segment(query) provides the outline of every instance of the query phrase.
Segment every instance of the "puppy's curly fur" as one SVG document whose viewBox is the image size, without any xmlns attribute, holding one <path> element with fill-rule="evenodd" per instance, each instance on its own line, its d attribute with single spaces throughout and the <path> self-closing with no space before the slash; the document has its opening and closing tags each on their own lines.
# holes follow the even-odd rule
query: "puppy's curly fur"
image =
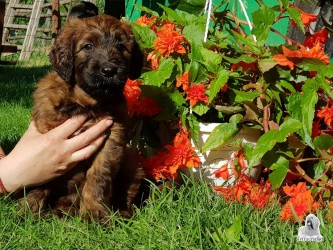
<svg viewBox="0 0 333 250">
<path fill-rule="evenodd" d="M 39 82 L 34 97 L 33 119 L 37 128 L 41 133 L 45 133 L 59 125 L 70 117 L 81 114 L 87 115 L 88 119 L 84 126 L 84 130 L 92 126 L 106 116 L 112 116 L 114 122 L 109 135 L 104 144 L 95 155 L 84 161 L 67 173 L 44 185 L 28 190 L 24 201 L 34 213 L 50 209 L 58 215 L 67 214 L 78 214 L 87 219 L 105 220 L 109 214 L 110 210 L 119 211 L 122 216 L 128 217 L 132 216 L 132 204 L 143 176 L 143 171 L 134 161 L 126 147 L 127 143 L 126 134 L 127 109 L 123 93 L 123 88 L 127 78 L 136 79 L 140 74 L 143 62 L 143 56 L 133 37 L 130 24 L 107 15 L 101 15 L 84 19 L 72 19 L 62 30 L 51 50 L 50 59 L 55 71 L 50 73 Z"/>
</svg>

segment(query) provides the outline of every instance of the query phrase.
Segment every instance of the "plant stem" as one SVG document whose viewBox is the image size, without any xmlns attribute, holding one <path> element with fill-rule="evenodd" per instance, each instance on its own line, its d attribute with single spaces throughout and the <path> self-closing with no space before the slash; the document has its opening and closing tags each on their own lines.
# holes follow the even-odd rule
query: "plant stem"
<svg viewBox="0 0 333 250">
<path fill-rule="evenodd" d="M 316 182 L 315 184 L 315 180 L 314 180 L 306 174 L 302 167 L 296 162 L 295 163 L 295 167 L 297 171 L 301 174 L 302 178 L 303 178 L 307 181 L 312 185 L 315 187 L 317 187 Z"/>
</svg>

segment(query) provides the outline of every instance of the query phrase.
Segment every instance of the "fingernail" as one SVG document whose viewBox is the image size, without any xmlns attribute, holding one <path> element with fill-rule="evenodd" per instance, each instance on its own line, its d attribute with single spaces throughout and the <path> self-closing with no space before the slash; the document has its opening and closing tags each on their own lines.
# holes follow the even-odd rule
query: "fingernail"
<svg viewBox="0 0 333 250">
<path fill-rule="evenodd" d="M 107 126 L 111 126 L 113 123 L 113 121 L 111 120 L 106 120 L 106 122 Z"/>
</svg>

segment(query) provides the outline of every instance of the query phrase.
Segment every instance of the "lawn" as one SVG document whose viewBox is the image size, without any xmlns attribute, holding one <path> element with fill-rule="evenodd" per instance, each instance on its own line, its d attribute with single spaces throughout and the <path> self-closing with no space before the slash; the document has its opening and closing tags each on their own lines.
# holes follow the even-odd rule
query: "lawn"
<svg viewBox="0 0 333 250">
<path fill-rule="evenodd" d="M 320 230 L 325 239 L 323 242 L 297 242 L 297 232 L 300 224 L 282 223 L 279 218 L 280 209 L 278 203 L 263 210 L 256 210 L 250 206 L 234 203 L 228 204 L 219 196 L 213 192 L 211 187 L 202 182 L 195 182 L 188 178 L 184 177 L 184 184 L 178 187 L 165 188 L 160 192 L 152 183 L 151 188 L 152 198 L 148 199 L 143 207 L 137 208 L 135 216 L 130 221 L 125 221 L 113 214 L 109 215 L 113 226 L 102 226 L 96 223 L 87 224 L 76 217 L 68 217 L 61 220 L 55 217 L 34 219 L 29 213 L 19 217 L 17 210 L 17 204 L 9 197 L 0 198 L 0 249 L 331 249 L 332 244 L 330 239 L 333 234 L 333 224 L 329 224 L 322 210 L 317 214 L 321 222 Z M 24 132 L 29 123 L 32 105 L 32 94 L 34 90 L 36 81 L 50 70 L 49 65 L 24 65 L 0 66 L 0 143 L 8 154 Z"/>
</svg>

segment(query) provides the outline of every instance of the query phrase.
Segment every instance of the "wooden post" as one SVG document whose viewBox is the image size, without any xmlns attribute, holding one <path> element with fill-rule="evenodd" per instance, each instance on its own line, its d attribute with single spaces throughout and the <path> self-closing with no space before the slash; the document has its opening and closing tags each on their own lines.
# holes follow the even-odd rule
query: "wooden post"
<svg viewBox="0 0 333 250">
<path fill-rule="evenodd" d="M 6 4 L 5 0 L 0 0 L 0 49 L 2 44 L 2 40 L 3 28 L 4 24 L 5 8 Z"/>
<path fill-rule="evenodd" d="M 54 42 L 56 38 L 61 27 L 61 23 L 59 7 L 59 0 L 52 0 L 52 43 Z"/>
<path fill-rule="evenodd" d="M 4 52 L 13 52 L 13 53 L 17 52 L 17 46 L 5 45 L 2 44 L 2 40 L 4 23 L 5 12 L 6 2 L 5 0 L 0 0 L 0 57 L 1 59 L 1 53 Z M 16 62 L 12 61 L 2 61 L 0 60 L 0 64 L 16 64 Z"/>
</svg>

